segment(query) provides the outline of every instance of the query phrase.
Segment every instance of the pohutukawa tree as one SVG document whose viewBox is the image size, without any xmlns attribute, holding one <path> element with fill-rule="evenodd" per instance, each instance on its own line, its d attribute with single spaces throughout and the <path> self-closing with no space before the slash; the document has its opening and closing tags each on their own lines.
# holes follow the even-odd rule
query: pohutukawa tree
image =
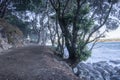
<svg viewBox="0 0 120 80">
<path fill-rule="evenodd" d="M 89 57 L 91 53 L 89 49 L 87 48 L 87 44 L 91 42 L 97 42 L 95 41 L 103 35 L 101 34 L 100 34 L 94 37 L 92 37 L 106 22 L 108 18 L 114 3 L 118 2 L 116 1 L 118 0 L 110 0 L 106 1 L 102 0 L 96 1 L 98 0 L 49 0 L 56 14 L 56 17 L 59 23 L 60 29 L 62 30 L 62 34 L 65 40 L 65 44 L 69 52 L 69 61 L 72 66 L 79 62 L 80 61 L 85 60 Z M 97 24 L 97 25 L 95 24 L 96 22 Z"/>
</svg>

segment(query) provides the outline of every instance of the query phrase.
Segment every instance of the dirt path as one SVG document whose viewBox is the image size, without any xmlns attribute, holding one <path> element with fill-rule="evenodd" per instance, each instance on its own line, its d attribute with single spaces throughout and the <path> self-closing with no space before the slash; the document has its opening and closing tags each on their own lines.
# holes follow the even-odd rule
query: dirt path
<svg viewBox="0 0 120 80">
<path fill-rule="evenodd" d="M 66 66 L 64 66 L 57 61 L 54 56 L 52 51 L 46 47 L 36 46 L 28 46 L 30 47 L 25 47 L 18 49 L 16 49 L 6 52 L 5 51 L 3 55 L 0 55 L 0 80 L 78 80 Z"/>
</svg>

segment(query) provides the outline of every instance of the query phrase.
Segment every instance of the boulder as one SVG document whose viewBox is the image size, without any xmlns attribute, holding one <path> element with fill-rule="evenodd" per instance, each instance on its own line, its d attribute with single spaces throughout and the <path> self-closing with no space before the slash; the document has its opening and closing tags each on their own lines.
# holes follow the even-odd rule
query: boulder
<svg viewBox="0 0 120 80">
<path fill-rule="evenodd" d="M 19 48 L 5 52 L 4 53 L 6 54 L 0 55 L 0 80 L 80 80 L 79 78 L 74 75 L 68 66 L 65 65 L 65 63 L 58 61 L 52 50 L 47 47 L 41 46 L 31 46 L 27 47 Z"/>
<path fill-rule="evenodd" d="M 113 68 L 115 69 L 117 74 L 120 75 L 120 66 Z"/>
<path fill-rule="evenodd" d="M 92 64 L 79 63 L 77 67 L 78 68 L 78 72 L 75 72 L 80 75 L 78 76 L 84 80 L 103 80 L 103 78 L 100 73 L 99 71 L 95 70 L 93 66 L 92 65 Z"/>
<path fill-rule="evenodd" d="M 120 60 L 110 60 L 111 63 L 116 64 L 120 64 Z"/>
<path fill-rule="evenodd" d="M 110 74 L 110 76 L 116 73 L 116 71 L 112 65 L 110 65 L 105 61 L 99 61 L 101 62 L 94 63 L 93 66 L 97 67 L 101 67 L 102 70 L 100 71 L 104 70 Z"/>
<path fill-rule="evenodd" d="M 111 78 L 111 80 L 120 80 L 120 75 L 112 75 Z"/>
<path fill-rule="evenodd" d="M 80 62 L 77 66 L 77 67 L 74 68 L 73 71 L 75 74 L 84 80 L 120 80 L 120 66 L 114 68 L 112 65 L 108 65 L 110 64 L 105 61 L 100 61 L 102 62 L 92 63 L 84 63 Z"/>
</svg>

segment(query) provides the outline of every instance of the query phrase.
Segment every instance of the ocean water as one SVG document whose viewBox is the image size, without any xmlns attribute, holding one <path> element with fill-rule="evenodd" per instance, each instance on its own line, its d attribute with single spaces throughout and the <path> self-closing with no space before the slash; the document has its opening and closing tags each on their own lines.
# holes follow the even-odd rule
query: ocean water
<svg viewBox="0 0 120 80">
<path fill-rule="evenodd" d="M 109 61 L 113 60 L 116 61 L 120 60 L 120 42 L 98 42 L 94 47 L 92 51 L 92 53 L 91 57 L 87 58 L 89 59 L 85 61 L 91 63 L 102 61 Z M 91 45 L 90 43 L 89 47 Z"/>
</svg>

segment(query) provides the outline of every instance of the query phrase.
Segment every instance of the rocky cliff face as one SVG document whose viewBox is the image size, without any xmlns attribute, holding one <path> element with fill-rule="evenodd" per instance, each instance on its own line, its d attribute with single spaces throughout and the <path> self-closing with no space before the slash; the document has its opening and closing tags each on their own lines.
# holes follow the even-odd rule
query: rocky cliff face
<svg viewBox="0 0 120 80">
<path fill-rule="evenodd" d="M 30 47 L 25 47 L 13 50 L 11 50 L 3 53 L 5 54 L 1 55 L 0 56 L 0 80 L 78 80 L 78 79 L 72 72 L 68 66 L 66 66 L 67 64 L 61 61 L 58 61 L 55 56 L 53 52 L 49 48 L 41 46 L 28 46 Z"/>
<path fill-rule="evenodd" d="M 21 45 L 22 41 L 22 37 L 23 35 L 22 31 L 19 31 L 21 30 L 17 27 L 10 24 L 5 20 L 0 18 L 0 42 L 1 40 L 0 44 L 3 43 L 7 43 L 12 45 L 16 47 L 16 46 Z M 3 44 L 3 46 L 4 46 L 4 45 Z"/>
</svg>

